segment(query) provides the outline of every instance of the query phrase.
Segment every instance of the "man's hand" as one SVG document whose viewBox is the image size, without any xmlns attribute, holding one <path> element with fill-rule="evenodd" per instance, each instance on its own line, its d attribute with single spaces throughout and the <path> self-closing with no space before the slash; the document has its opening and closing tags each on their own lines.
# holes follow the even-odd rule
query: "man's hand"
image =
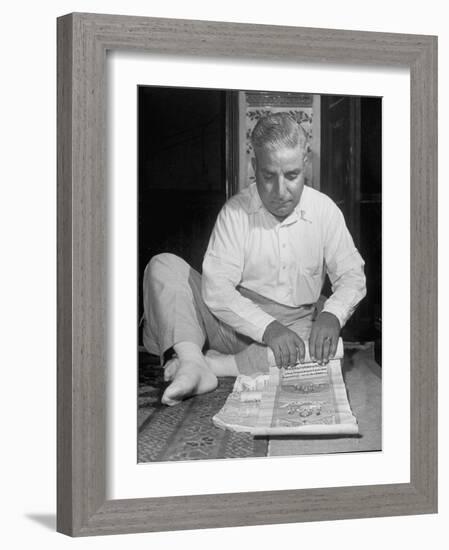
<svg viewBox="0 0 449 550">
<path fill-rule="evenodd" d="M 266 328 L 263 337 L 263 342 L 270 347 L 274 354 L 277 367 L 285 367 L 296 364 L 299 361 L 303 362 L 305 354 L 305 348 L 303 340 L 294 332 L 277 321 L 272 321 Z"/>
<path fill-rule="evenodd" d="M 336 353 L 340 331 L 340 324 L 336 316 L 328 312 L 321 312 L 314 323 L 309 338 L 309 351 L 311 359 L 318 362 L 320 364 L 327 364 L 329 360 L 333 358 Z"/>
</svg>

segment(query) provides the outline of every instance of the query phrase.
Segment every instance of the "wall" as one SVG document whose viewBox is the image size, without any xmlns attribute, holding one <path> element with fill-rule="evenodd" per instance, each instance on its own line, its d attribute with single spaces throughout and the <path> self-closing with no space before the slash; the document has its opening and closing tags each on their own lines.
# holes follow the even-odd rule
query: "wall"
<svg viewBox="0 0 449 550">
<path fill-rule="evenodd" d="M 322 0 L 319 9 L 304 9 L 306 5 L 279 0 L 274 4 L 268 0 L 217 3 L 175 0 L 159 2 L 81 0 L 38 3 L 18 1 L 5 3 L 2 12 L 2 85 L 0 89 L 2 155 L 1 170 L 0 233 L 2 240 L 0 358 L 2 373 L 1 418 L 2 422 L 1 485 L 2 544 L 7 548 L 37 547 L 54 548 L 149 548 L 153 550 L 171 547 L 205 549 L 243 548 L 250 544 L 259 550 L 279 546 L 325 548 L 328 543 L 334 548 L 357 549 L 377 549 L 397 544 L 410 550 L 431 546 L 442 547 L 447 539 L 447 523 L 449 519 L 448 471 L 449 447 L 444 426 L 440 438 L 440 515 L 407 517 L 173 533 L 151 534 L 72 540 L 54 532 L 55 493 L 55 143 L 55 17 L 71 11 L 84 11 L 184 18 L 431 34 L 440 34 L 440 98 L 447 98 L 449 93 L 449 36 L 443 2 L 428 0 L 425 11 L 421 2 L 397 3 L 381 0 L 374 5 L 352 1 L 334 2 Z M 447 306 L 447 285 L 441 283 L 441 326 L 442 342 L 449 327 L 445 313 Z M 448 390 L 449 370 L 444 364 L 440 371 L 440 388 L 444 396 Z M 447 279 L 447 250 L 441 248 L 441 282 Z M 440 411 L 441 425 L 448 421 L 449 401 L 441 399 Z M 440 102 L 441 129 L 447 127 L 447 102 Z M 440 217 L 442 242 L 449 229 L 448 216 Z M 448 166 L 441 163 L 440 182 L 449 182 Z M 444 205 L 449 198 L 447 185 L 441 185 L 440 204 Z M 440 146 L 442 153 L 449 149 L 448 135 L 442 132 Z"/>
<path fill-rule="evenodd" d="M 318 159 L 312 157 L 312 145 L 317 143 L 316 136 L 320 122 L 320 117 L 314 109 L 319 102 L 319 95 L 295 93 L 275 92 L 274 93 L 259 91 L 252 92 L 239 92 L 239 118 L 240 134 L 245 133 L 245 138 L 240 148 L 239 166 L 240 178 L 240 190 L 256 180 L 251 160 L 254 155 L 254 150 L 252 146 L 250 137 L 258 121 L 266 114 L 281 113 L 289 113 L 301 125 L 309 140 L 308 151 L 313 160 L 306 166 L 305 177 L 306 184 L 319 189 L 319 178 L 313 178 L 312 167 L 319 162 L 319 150 L 313 152 L 318 155 Z"/>
</svg>

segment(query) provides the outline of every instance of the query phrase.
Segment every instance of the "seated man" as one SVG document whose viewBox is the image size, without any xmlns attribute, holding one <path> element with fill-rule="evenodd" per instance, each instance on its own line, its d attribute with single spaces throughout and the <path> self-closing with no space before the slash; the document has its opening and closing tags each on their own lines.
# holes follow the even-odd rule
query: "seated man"
<svg viewBox="0 0 449 550">
<path fill-rule="evenodd" d="M 287 114 L 279 113 L 259 119 L 252 133 L 256 182 L 227 201 L 218 216 L 204 259 L 202 277 L 181 259 L 171 254 L 159 254 L 149 262 L 144 274 L 144 345 L 149 352 L 160 355 L 162 362 L 169 349 L 175 356 L 165 364 L 165 380 L 171 381 L 162 398 L 163 404 L 174 405 L 189 396 L 215 390 L 218 376 L 245 374 L 268 371 L 270 365 L 284 367 L 304 359 L 304 341 L 308 339 L 311 358 L 325 364 L 335 353 L 340 331 L 366 293 L 363 260 L 355 247 L 340 210 L 329 197 L 304 185 L 304 169 L 308 161 L 306 137 L 294 119 Z M 332 295 L 318 308 L 320 295 L 326 272 L 332 284 Z"/>
</svg>

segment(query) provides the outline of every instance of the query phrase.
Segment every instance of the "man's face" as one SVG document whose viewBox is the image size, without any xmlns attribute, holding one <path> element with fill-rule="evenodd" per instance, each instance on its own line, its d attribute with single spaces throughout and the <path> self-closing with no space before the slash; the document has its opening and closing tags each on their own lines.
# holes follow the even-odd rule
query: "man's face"
<svg viewBox="0 0 449 550">
<path fill-rule="evenodd" d="M 266 209 L 281 221 L 288 217 L 299 203 L 304 185 L 304 153 L 300 145 L 293 148 L 281 146 L 277 149 L 262 148 L 257 151 L 256 156 L 253 160 L 253 165 L 256 177 L 257 188 L 262 202 Z"/>
</svg>

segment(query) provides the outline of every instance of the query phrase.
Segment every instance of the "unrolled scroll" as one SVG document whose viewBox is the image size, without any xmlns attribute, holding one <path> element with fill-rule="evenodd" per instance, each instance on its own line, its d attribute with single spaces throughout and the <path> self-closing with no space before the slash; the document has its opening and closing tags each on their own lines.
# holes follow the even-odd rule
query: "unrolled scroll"
<svg viewBox="0 0 449 550">
<path fill-rule="evenodd" d="M 270 368 L 270 375 L 261 375 L 255 378 L 239 376 L 230 395 L 221 411 L 213 419 L 215 425 L 237 431 L 246 431 L 256 435 L 303 435 L 358 434 L 357 422 L 350 408 L 341 371 L 341 359 L 344 353 L 342 340 L 340 338 L 335 358 L 325 366 L 311 361 L 307 350 L 306 361 L 286 369 Z"/>
</svg>

